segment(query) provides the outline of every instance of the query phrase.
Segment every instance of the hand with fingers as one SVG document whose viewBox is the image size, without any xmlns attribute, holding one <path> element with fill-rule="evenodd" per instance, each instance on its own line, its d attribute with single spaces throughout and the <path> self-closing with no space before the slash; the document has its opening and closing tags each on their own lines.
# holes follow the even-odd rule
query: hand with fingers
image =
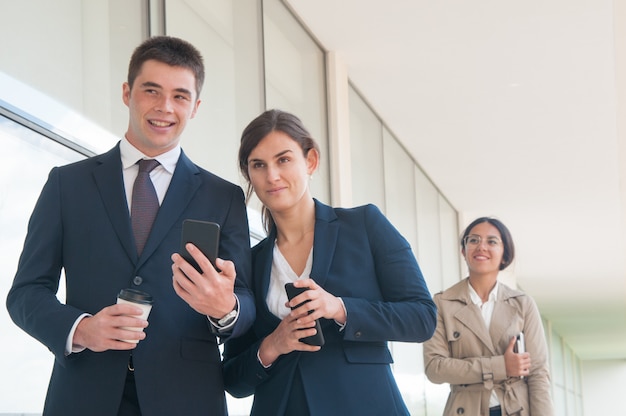
<svg viewBox="0 0 626 416">
<path fill-rule="evenodd" d="M 176 293 L 196 311 L 204 315 L 219 319 L 235 309 L 237 302 L 234 293 L 234 289 L 236 274 L 235 267 L 232 262 L 217 258 L 216 265 L 221 271 L 216 270 L 206 256 L 196 247 L 189 242 L 185 247 L 203 271 L 200 273 L 177 253 L 172 254 L 173 287 Z"/>
<path fill-rule="evenodd" d="M 316 334 L 315 324 L 314 320 L 307 323 L 300 323 L 297 318 L 304 316 L 295 314 L 293 312 L 283 319 L 275 330 L 263 340 L 259 348 L 259 357 L 264 366 L 270 366 L 280 356 L 295 351 L 315 352 L 320 350 L 321 346 L 314 346 L 306 344 L 300 341 L 303 338 Z M 308 310 L 303 313 L 308 315 Z"/>
<path fill-rule="evenodd" d="M 297 319 L 300 324 L 309 324 L 320 318 L 332 319 L 341 324 L 345 324 L 347 318 L 345 309 L 341 300 L 323 289 L 311 278 L 294 281 L 294 286 L 298 288 L 309 288 L 306 291 L 287 302 L 286 306 L 291 308 L 300 305 L 297 309 L 292 310 L 291 314 L 292 318 Z"/>
<path fill-rule="evenodd" d="M 512 337 L 504 354 L 506 373 L 508 377 L 521 377 L 528 376 L 531 368 L 531 358 L 529 352 L 519 353 L 514 352 L 516 337 Z"/>
<path fill-rule="evenodd" d="M 87 316 L 80 321 L 76 328 L 73 339 L 73 346 L 77 348 L 85 348 L 95 352 L 102 352 L 108 350 L 130 350 L 136 348 L 137 342 L 144 339 L 147 335 L 142 330 L 148 326 L 148 321 L 140 318 L 143 313 L 141 308 L 127 304 L 116 304 L 104 308 L 93 316 Z M 130 328 L 142 328 L 141 332 Z"/>
</svg>

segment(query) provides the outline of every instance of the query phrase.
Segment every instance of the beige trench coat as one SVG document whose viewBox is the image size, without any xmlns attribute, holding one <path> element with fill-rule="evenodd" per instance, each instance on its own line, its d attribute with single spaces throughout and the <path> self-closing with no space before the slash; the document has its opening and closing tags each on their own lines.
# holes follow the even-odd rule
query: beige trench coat
<svg viewBox="0 0 626 416">
<path fill-rule="evenodd" d="M 450 383 L 451 391 L 443 415 L 488 416 L 491 391 L 495 390 L 501 404 L 503 415 L 530 416 L 552 416 L 554 412 L 550 392 L 550 382 L 547 345 L 539 311 L 533 299 L 522 292 L 500 283 L 489 330 L 487 329 L 479 309 L 470 299 L 467 278 L 447 289 L 435 295 L 434 300 L 438 308 L 438 321 L 435 335 L 424 344 L 425 373 L 430 381 L 437 384 Z M 531 369 L 528 377 L 507 377 L 503 355 L 512 337 L 520 332 L 524 332 L 526 348 L 531 357 Z"/>
</svg>

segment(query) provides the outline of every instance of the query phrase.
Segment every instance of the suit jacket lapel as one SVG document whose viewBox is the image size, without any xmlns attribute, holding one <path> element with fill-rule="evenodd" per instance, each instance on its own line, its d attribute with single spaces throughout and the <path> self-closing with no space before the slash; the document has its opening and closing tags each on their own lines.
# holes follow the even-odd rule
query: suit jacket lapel
<svg viewBox="0 0 626 416">
<path fill-rule="evenodd" d="M 315 216 L 316 214 L 314 241 L 313 246 L 313 262 L 311 274 L 311 278 L 315 280 L 317 284 L 323 286 L 328 276 L 329 272 L 334 256 L 338 236 L 339 226 L 336 214 L 332 208 L 315 200 Z"/>
<path fill-rule="evenodd" d="M 154 252 L 160 243 L 166 236 L 168 232 L 180 219 L 183 214 L 185 209 L 193 198 L 201 184 L 201 179 L 197 176 L 199 172 L 198 168 L 187 158 L 182 150 L 165 197 L 160 207 L 148 239 L 139 261 L 138 268 Z"/>
<path fill-rule="evenodd" d="M 94 169 L 93 176 L 99 191 L 107 214 L 121 244 L 127 253 L 132 262 L 136 262 L 137 258 L 136 248 L 133 239 L 129 211 L 124 188 L 119 144 L 112 149 L 98 157 L 101 164 Z"/>
</svg>

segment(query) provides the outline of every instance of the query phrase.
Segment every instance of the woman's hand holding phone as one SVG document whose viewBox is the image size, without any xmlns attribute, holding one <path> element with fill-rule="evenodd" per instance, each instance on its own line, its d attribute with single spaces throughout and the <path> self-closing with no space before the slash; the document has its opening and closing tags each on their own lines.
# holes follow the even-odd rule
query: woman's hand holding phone
<svg viewBox="0 0 626 416">
<path fill-rule="evenodd" d="M 302 279 L 294 282 L 293 285 L 297 290 L 308 289 L 304 297 L 288 303 L 287 307 L 298 306 L 302 302 L 309 301 L 306 306 L 311 313 L 301 318 L 301 323 L 306 323 L 320 318 L 331 319 L 342 325 L 346 324 L 347 317 L 345 308 L 341 299 L 327 292 L 312 279 Z"/>
<path fill-rule="evenodd" d="M 293 283 L 285 283 L 285 288 L 289 302 L 288 304 L 296 303 L 297 304 L 289 307 L 292 309 L 291 317 L 294 318 L 296 323 L 304 325 L 305 329 L 309 327 L 305 325 L 313 323 L 316 333 L 310 336 L 300 338 L 300 341 L 309 345 L 322 346 L 325 342 L 320 324 L 318 319 L 307 320 L 306 317 L 315 312 L 311 309 L 310 299 L 302 299 L 301 294 L 310 290 L 308 287 L 295 287 Z M 296 298 L 300 299 L 299 301 L 290 302 Z M 302 308 L 308 308 L 303 310 Z"/>
</svg>

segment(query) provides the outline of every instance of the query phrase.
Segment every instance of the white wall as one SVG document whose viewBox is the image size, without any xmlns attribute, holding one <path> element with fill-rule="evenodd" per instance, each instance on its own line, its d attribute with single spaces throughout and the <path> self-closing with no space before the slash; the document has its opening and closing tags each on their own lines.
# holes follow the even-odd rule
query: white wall
<svg viewBox="0 0 626 416">
<path fill-rule="evenodd" d="M 623 406 L 623 399 L 624 387 L 626 384 L 626 361 L 622 360 L 604 360 L 602 361 L 583 361 L 582 366 L 583 402 L 584 414 L 589 416 L 598 415 L 614 415 L 624 411 Z"/>
</svg>

